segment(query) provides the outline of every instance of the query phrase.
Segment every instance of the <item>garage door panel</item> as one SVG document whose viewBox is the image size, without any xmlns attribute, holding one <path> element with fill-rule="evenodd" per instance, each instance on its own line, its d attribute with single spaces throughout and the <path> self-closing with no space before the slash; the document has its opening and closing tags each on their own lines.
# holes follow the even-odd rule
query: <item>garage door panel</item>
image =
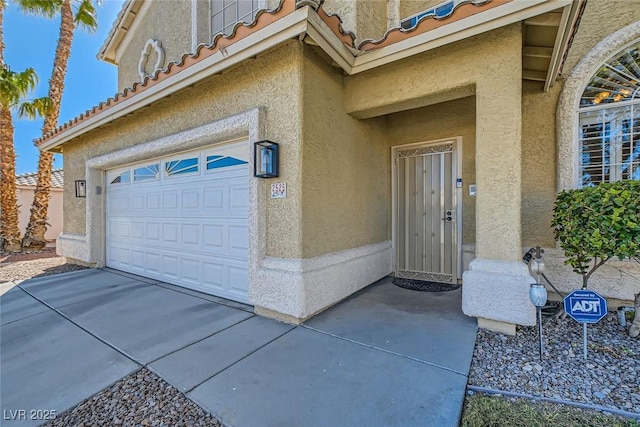
<svg viewBox="0 0 640 427">
<path fill-rule="evenodd" d="M 248 226 L 244 225 L 232 225 L 228 227 L 229 245 L 229 251 L 242 251 L 243 254 L 248 250 Z"/>
<path fill-rule="evenodd" d="M 219 210 L 223 209 L 224 205 L 224 187 L 215 187 L 211 186 L 204 188 L 203 192 L 204 196 L 204 210 L 208 212 L 214 210 Z"/>
<path fill-rule="evenodd" d="M 246 266 L 235 265 L 237 266 L 229 265 L 229 281 L 231 290 L 238 292 L 248 292 L 248 272 Z"/>
<path fill-rule="evenodd" d="M 182 190 L 182 207 L 183 211 L 187 211 L 192 210 L 199 211 L 201 210 L 200 199 L 200 191 L 192 190 Z"/>
<path fill-rule="evenodd" d="M 189 248 L 201 250 L 202 246 L 200 239 L 201 234 L 201 228 L 202 228 L 200 224 L 186 224 L 182 223 L 181 226 L 181 245 L 186 248 Z"/>
<path fill-rule="evenodd" d="M 234 185 L 229 187 L 229 209 L 234 210 L 239 210 L 246 211 L 248 207 L 248 186 L 240 184 L 238 185 Z"/>
<path fill-rule="evenodd" d="M 131 223 L 131 238 L 138 239 L 144 239 L 145 235 L 145 226 L 144 222 L 136 221 Z"/>
<path fill-rule="evenodd" d="M 206 170 L 200 163 L 199 171 L 168 176 L 164 168 L 167 159 L 176 160 L 172 158 L 153 159 L 128 168 L 129 174 L 135 176 L 134 170 L 143 168 L 149 164 L 161 164 L 161 171 L 157 177 L 142 181 L 125 182 L 109 185 L 107 189 L 107 265 L 113 267 L 152 278 L 243 302 L 248 302 L 248 207 L 249 201 L 248 164 Z M 194 153 L 188 158 L 202 158 L 201 153 Z M 121 169 L 107 176 L 123 173 Z"/>
<path fill-rule="evenodd" d="M 160 203 L 161 197 L 161 193 L 158 191 L 156 191 L 151 193 L 147 193 L 146 198 L 147 203 L 146 205 L 147 211 L 154 211 L 159 210 L 161 205 Z"/>
<path fill-rule="evenodd" d="M 174 216 L 178 208 L 179 193 L 178 190 L 165 190 L 162 194 L 163 198 L 162 211 L 159 211 L 159 214 L 170 214 L 173 212 Z"/>
</svg>

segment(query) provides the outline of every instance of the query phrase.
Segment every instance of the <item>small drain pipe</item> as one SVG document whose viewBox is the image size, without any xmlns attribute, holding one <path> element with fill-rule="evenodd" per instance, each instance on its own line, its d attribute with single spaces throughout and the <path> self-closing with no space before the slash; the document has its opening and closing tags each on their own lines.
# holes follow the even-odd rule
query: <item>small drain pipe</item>
<svg viewBox="0 0 640 427">
<path fill-rule="evenodd" d="M 475 392 L 493 395 L 501 395 L 509 397 L 525 398 L 532 400 L 539 400 L 554 403 L 577 407 L 579 408 L 610 413 L 628 418 L 632 418 L 640 420 L 640 414 L 629 412 L 623 410 L 605 407 L 603 406 L 576 402 L 555 398 L 539 396 L 523 393 L 506 391 L 483 387 L 468 385 L 466 389 Z"/>
</svg>

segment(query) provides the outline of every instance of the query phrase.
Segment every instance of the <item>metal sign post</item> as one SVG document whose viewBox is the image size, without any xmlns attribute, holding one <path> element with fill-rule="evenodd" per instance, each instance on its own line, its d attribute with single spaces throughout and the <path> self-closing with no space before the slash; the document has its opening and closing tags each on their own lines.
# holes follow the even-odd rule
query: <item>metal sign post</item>
<svg viewBox="0 0 640 427">
<path fill-rule="evenodd" d="M 587 323 L 598 323 L 607 313 L 607 304 L 606 300 L 594 291 L 589 291 L 584 289 L 580 289 L 572 292 L 564 298 L 564 308 L 566 313 L 576 321 L 583 324 L 583 354 L 585 361 L 587 358 Z"/>
</svg>

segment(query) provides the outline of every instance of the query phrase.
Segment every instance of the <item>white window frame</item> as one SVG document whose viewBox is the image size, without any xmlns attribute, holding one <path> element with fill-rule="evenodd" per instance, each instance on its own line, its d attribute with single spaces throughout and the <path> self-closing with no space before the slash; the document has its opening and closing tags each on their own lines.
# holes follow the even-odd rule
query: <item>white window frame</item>
<svg viewBox="0 0 640 427">
<path fill-rule="evenodd" d="M 557 191 L 579 188 L 580 157 L 579 152 L 579 122 L 580 102 L 586 86 L 601 66 L 612 57 L 622 50 L 631 46 L 640 40 L 640 22 L 634 22 L 614 32 L 603 39 L 587 53 L 582 58 L 574 68 L 566 71 L 567 77 L 563 86 L 557 106 L 556 113 L 557 163 L 558 167 L 557 176 Z"/>
<path fill-rule="evenodd" d="M 629 149 L 632 154 L 640 145 L 640 132 L 633 132 L 639 125 L 633 125 L 634 121 L 640 122 L 640 98 L 619 103 L 612 103 L 588 107 L 583 107 L 578 110 L 578 153 L 579 157 L 578 164 L 578 187 L 586 186 L 583 180 L 583 169 L 585 165 L 583 163 L 583 148 L 582 127 L 586 124 L 610 124 L 609 137 L 609 147 L 608 154 L 610 159 L 609 163 L 592 164 L 592 168 L 599 166 L 603 168 L 603 181 L 599 182 L 612 182 L 631 179 L 635 178 L 623 178 L 623 167 L 622 150 L 623 142 L 622 137 L 628 135 L 629 139 Z M 607 110 L 627 110 L 613 120 L 607 122 L 596 120 L 601 115 L 597 113 L 605 112 Z M 631 169 L 630 173 L 633 177 L 634 172 L 640 169 L 640 158 L 636 159 L 631 159 L 629 166 Z M 615 131 L 622 128 L 624 120 L 630 120 L 632 124 L 628 133 L 623 135 L 622 131 Z M 604 180 L 605 173 L 604 168 L 608 166 L 610 169 L 608 173 L 610 177 L 608 180 Z M 589 113 L 595 113 L 593 120 L 590 121 L 583 116 Z M 603 160 L 605 155 L 603 151 Z"/>
</svg>

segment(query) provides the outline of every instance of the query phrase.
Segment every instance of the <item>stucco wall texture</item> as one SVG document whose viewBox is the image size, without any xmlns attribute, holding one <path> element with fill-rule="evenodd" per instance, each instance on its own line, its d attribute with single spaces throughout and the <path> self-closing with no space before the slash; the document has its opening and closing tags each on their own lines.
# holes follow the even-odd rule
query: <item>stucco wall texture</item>
<svg viewBox="0 0 640 427">
<path fill-rule="evenodd" d="M 555 241 L 551 227 L 552 211 L 557 192 L 557 166 L 555 120 L 558 100 L 562 86 L 561 82 L 555 84 L 548 93 L 543 91 L 542 82 L 523 81 L 522 109 L 522 222 L 523 246 L 528 247 L 534 246 L 555 247 Z"/>
<path fill-rule="evenodd" d="M 65 233 L 85 234 L 85 200 L 73 197 L 73 181 L 85 177 L 84 161 L 90 158 L 189 129 L 260 106 L 266 109 L 266 134 L 268 138 L 281 144 L 281 172 L 280 181 L 287 183 L 287 199 L 267 199 L 267 256 L 302 259 L 299 193 L 301 187 L 299 142 L 301 138 L 300 131 L 302 55 L 300 42 L 290 42 L 257 59 L 249 61 L 231 71 L 213 76 L 191 88 L 174 95 L 138 112 L 91 132 L 64 146 L 65 164 Z"/>
<path fill-rule="evenodd" d="M 330 14 L 336 14 L 342 19 L 342 25 L 344 30 L 353 32 L 359 41 L 366 39 L 378 39 L 382 37 L 387 29 L 387 0 L 326 0 L 323 4 L 323 9 Z"/>
<path fill-rule="evenodd" d="M 331 67 L 325 59 L 319 56 L 308 46 L 305 50 L 303 82 L 304 107 L 303 113 L 302 182 L 302 222 L 303 254 L 306 258 L 380 242 L 389 239 L 388 226 L 390 215 L 390 172 L 389 151 L 384 134 L 384 118 L 361 121 L 347 115 L 344 109 L 343 73 L 338 69 Z"/>
<path fill-rule="evenodd" d="M 398 0 L 400 4 L 400 19 L 402 20 L 413 15 L 437 5 L 443 1 L 439 0 Z"/>
<path fill-rule="evenodd" d="M 142 50 L 149 39 L 155 39 L 161 41 L 165 54 L 164 68 L 170 62 L 179 60 L 183 54 L 191 51 L 192 34 L 190 25 L 191 19 L 191 1 L 174 1 L 170 2 L 160 2 L 161 7 L 142 7 L 146 12 L 136 18 L 131 30 L 123 40 L 119 47 L 122 51 L 118 65 L 118 90 L 121 91 L 126 88 L 131 87 L 134 82 L 139 82 L 138 66 Z"/>
<path fill-rule="evenodd" d="M 634 22 L 640 21 L 640 2 L 633 0 L 599 0 L 595 1 L 588 1 L 578 29 L 570 48 L 564 65 L 562 69 L 562 75 L 567 76 L 584 56 L 605 37 L 626 26 Z"/>
</svg>

